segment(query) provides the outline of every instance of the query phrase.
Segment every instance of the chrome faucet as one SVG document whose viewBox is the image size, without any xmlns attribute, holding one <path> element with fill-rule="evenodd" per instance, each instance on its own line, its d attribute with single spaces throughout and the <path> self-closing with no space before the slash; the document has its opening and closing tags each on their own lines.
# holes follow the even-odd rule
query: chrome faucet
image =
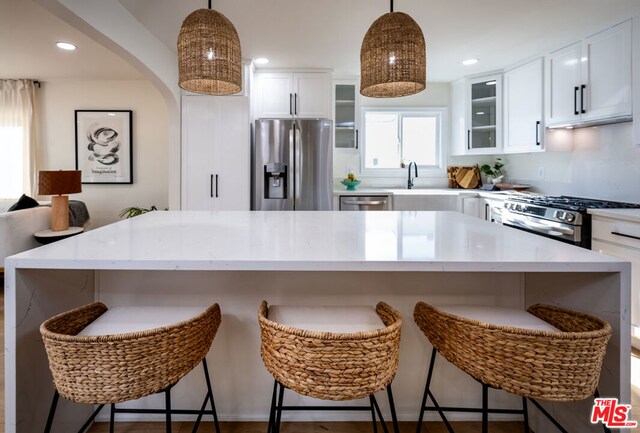
<svg viewBox="0 0 640 433">
<path fill-rule="evenodd" d="M 411 177 L 411 167 L 413 164 L 414 168 L 414 173 L 415 177 L 418 177 L 417 163 L 412 161 L 408 166 L 408 184 L 407 182 L 408 189 L 412 189 L 414 185 L 413 181 Z"/>
</svg>

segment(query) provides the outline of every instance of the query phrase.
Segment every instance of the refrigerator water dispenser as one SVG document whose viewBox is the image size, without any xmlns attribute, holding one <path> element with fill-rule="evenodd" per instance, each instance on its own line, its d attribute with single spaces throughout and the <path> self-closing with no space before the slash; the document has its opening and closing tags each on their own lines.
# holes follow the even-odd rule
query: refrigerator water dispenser
<svg viewBox="0 0 640 433">
<path fill-rule="evenodd" d="M 269 163 L 264 166 L 264 185 L 265 199 L 287 199 L 287 165 L 282 163 Z"/>
</svg>

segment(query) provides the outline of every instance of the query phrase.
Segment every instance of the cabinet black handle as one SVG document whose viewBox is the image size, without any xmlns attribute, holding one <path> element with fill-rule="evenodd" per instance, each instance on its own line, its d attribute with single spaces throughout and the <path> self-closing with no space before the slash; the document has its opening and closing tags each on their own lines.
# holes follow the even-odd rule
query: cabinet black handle
<svg viewBox="0 0 640 433">
<path fill-rule="evenodd" d="M 575 87 L 574 88 L 574 113 L 575 115 L 579 115 L 580 114 L 577 108 L 577 95 L 580 88 L 577 86 Z"/>
<path fill-rule="evenodd" d="M 625 234 L 617 232 L 612 231 L 611 234 L 613 235 L 622 236 L 620 237 L 625 237 L 633 239 L 640 240 L 640 237 L 632 235 Z"/>
<path fill-rule="evenodd" d="M 490 214 L 489 209 L 490 207 L 488 203 L 485 203 L 485 221 L 489 221 L 490 219 Z"/>
<path fill-rule="evenodd" d="M 586 90 L 586 85 L 582 84 L 584 85 L 581 85 L 581 100 L 580 105 L 581 109 L 581 113 L 586 113 L 586 111 L 584 107 L 584 98 L 585 100 L 584 93 L 585 88 Z"/>
<path fill-rule="evenodd" d="M 214 176 L 215 175 L 211 174 L 210 179 L 210 197 L 213 198 L 213 180 Z"/>
<path fill-rule="evenodd" d="M 297 116 L 298 113 L 297 110 L 298 106 L 297 99 L 297 93 L 295 93 L 294 96 L 294 112 Z"/>
<path fill-rule="evenodd" d="M 215 177 L 215 197 L 217 198 L 219 197 L 218 188 L 218 174 L 216 174 Z"/>
<path fill-rule="evenodd" d="M 355 149 L 357 150 L 359 147 L 359 132 L 357 128 L 355 131 Z"/>
<path fill-rule="evenodd" d="M 292 101 L 293 95 L 294 94 L 290 93 L 290 115 L 293 115 L 293 108 Z"/>
<path fill-rule="evenodd" d="M 536 121 L 536 145 L 539 146 L 540 146 L 539 131 L 541 122 L 540 121 Z"/>
<path fill-rule="evenodd" d="M 467 146 L 469 151 L 471 149 L 470 145 L 471 147 L 470 140 L 470 130 L 468 130 L 467 137 Z"/>
</svg>

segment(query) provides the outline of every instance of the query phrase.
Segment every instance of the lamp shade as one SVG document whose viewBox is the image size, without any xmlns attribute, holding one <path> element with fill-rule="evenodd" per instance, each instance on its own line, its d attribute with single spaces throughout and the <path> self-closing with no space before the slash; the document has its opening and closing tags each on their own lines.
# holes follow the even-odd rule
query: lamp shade
<svg viewBox="0 0 640 433">
<path fill-rule="evenodd" d="M 183 89 L 193 92 L 214 95 L 225 95 L 237 93 L 242 90 L 242 61 L 240 41 L 234 25 L 222 14 L 212 9 L 199 9 L 187 16 L 183 22 L 177 41 L 179 70 L 179 86 Z"/>
<path fill-rule="evenodd" d="M 39 195 L 55 195 L 79 193 L 82 191 L 81 180 L 81 171 L 77 170 L 60 170 L 56 171 L 39 171 Z"/>
<path fill-rule="evenodd" d="M 361 87 L 360 92 L 363 96 L 379 98 L 399 97 L 418 93 L 426 88 L 426 44 L 422 31 L 417 23 L 407 14 L 400 12 L 390 12 L 380 17 L 371 25 L 362 42 L 360 57 L 361 67 Z"/>
</svg>

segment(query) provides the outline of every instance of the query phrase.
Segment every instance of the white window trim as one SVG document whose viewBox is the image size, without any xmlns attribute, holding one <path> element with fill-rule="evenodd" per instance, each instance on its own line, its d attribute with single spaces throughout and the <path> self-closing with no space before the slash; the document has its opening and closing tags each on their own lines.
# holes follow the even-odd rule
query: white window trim
<svg viewBox="0 0 640 433">
<path fill-rule="evenodd" d="M 366 112 L 396 112 L 410 114 L 421 114 L 435 117 L 438 119 L 436 132 L 437 136 L 436 160 L 438 164 L 427 166 L 418 166 L 419 176 L 429 178 L 438 178 L 447 176 L 446 169 L 446 154 L 445 143 L 447 139 L 448 111 L 447 107 L 435 107 L 413 108 L 389 106 L 391 107 L 361 107 L 361 145 L 359 146 L 360 158 L 360 172 L 363 176 L 372 177 L 407 177 L 407 168 L 386 168 L 374 169 L 365 167 L 366 131 Z"/>
</svg>

